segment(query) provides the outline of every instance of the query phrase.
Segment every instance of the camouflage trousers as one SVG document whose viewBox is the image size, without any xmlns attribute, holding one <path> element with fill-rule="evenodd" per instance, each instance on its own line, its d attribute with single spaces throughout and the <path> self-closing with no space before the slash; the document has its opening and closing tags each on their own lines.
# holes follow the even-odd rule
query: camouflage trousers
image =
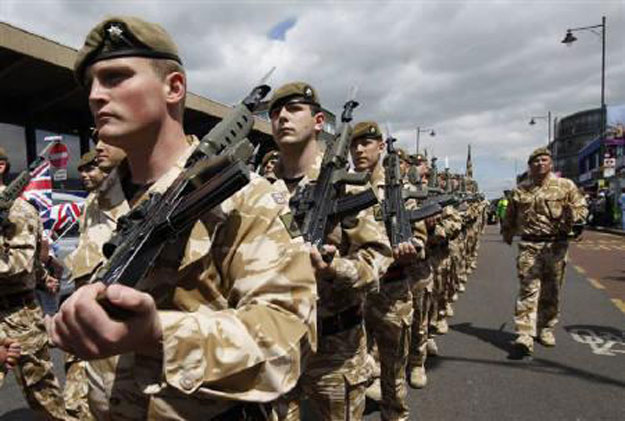
<svg viewBox="0 0 625 421">
<path fill-rule="evenodd" d="M 461 233 L 454 239 L 449 242 L 450 250 L 451 266 L 450 271 L 451 283 L 454 287 L 454 291 L 455 293 L 461 284 L 466 284 L 468 278 L 467 274 L 465 252 L 466 252 L 465 243 L 465 234 Z"/>
<path fill-rule="evenodd" d="M 428 258 L 420 267 L 420 271 L 412 279 L 413 317 L 411 331 L 410 350 L 408 364 L 410 368 L 424 365 L 427 357 L 427 343 L 429 332 L 429 316 L 431 312 L 430 308 L 434 300 L 433 295 L 433 286 L 434 279 L 429 260 Z"/>
<path fill-rule="evenodd" d="M 43 312 L 35 301 L 23 307 L 4 310 L 0 310 L 0 336 L 12 338 L 20 342 L 22 349 L 19 362 L 14 371 L 17 382 L 29 406 L 35 411 L 47 419 L 54 420 L 65 420 L 69 418 L 67 414 L 60 386 L 53 372 L 53 367 L 50 357 L 48 345 L 48 338 L 43 321 Z"/>
<path fill-rule="evenodd" d="M 67 410 L 71 414 L 80 420 L 95 420 L 89 409 L 88 398 L 89 387 L 86 372 L 86 362 L 71 354 L 65 353 L 65 378 L 64 398 Z"/>
<path fill-rule="evenodd" d="M 447 304 L 453 294 L 453 285 L 450 285 L 450 279 L 451 259 L 449 255 L 449 249 L 446 247 L 441 247 L 432 250 L 429 259 L 432 267 L 433 283 L 432 299 L 429 310 L 429 321 L 430 325 L 434 324 L 438 321 L 446 317 L 445 311 Z"/>
<path fill-rule="evenodd" d="M 563 282 L 565 271 L 568 243 L 564 242 L 542 242 L 538 243 L 521 241 L 518 246 L 520 251 L 517 260 L 517 267 L 520 284 L 514 317 L 517 334 L 535 337 L 542 330 L 552 330 L 558 321 L 560 306 L 560 292 Z"/>
<path fill-rule="evenodd" d="M 371 375 L 370 367 L 367 363 L 367 356 L 366 337 L 364 325 L 362 324 L 351 329 L 331 335 L 319 337 L 318 352 L 310 358 L 308 366 L 301 377 L 298 386 L 301 398 L 306 396 L 315 415 L 310 419 L 323 421 L 328 420 L 362 420 L 364 415 L 366 387 Z"/>
<path fill-rule="evenodd" d="M 465 254 L 467 271 L 471 272 L 476 266 L 477 260 L 477 246 L 478 232 L 474 221 L 471 226 L 467 229 L 466 236 L 466 252 Z"/>
<path fill-rule="evenodd" d="M 407 392 L 406 371 L 409 353 L 410 331 L 413 315 L 413 300 L 408 280 L 402 279 L 383 284 L 379 293 L 368 295 L 366 306 L 366 319 L 367 333 L 371 335 L 377 345 L 380 364 L 380 376 L 382 396 L 381 409 L 381 419 L 386 420 L 409 420 L 408 406 L 406 400 Z"/>
</svg>

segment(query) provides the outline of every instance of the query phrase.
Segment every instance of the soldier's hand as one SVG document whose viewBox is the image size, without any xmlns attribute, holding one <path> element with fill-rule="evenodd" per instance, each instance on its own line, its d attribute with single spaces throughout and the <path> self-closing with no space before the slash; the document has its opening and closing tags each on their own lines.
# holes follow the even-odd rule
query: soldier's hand
<svg viewBox="0 0 625 421">
<path fill-rule="evenodd" d="M 58 279 L 50 275 L 47 275 L 46 278 L 45 282 L 45 286 L 48 292 L 53 295 L 58 293 L 60 287 L 60 283 Z"/>
<path fill-rule="evenodd" d="M 399 264 L 403 265 L 407 265 L 412 263 L 416 260 L 423 259 L 422 252 L 423 248 L 419 241 L 413 238 L 408 242 L 403 242 L 399 244 L 393 248 L 393 257 Z"/>
<path fill-rule="evenodd" d="M 152 354 L 159 351 L 162 334 L 162 330 L 153 298 L 149 295 L 122 285 L 113 285 L 107 288 L 101 283 L 82 286 L 65 301 L 58 313 L 48 322 L 47 326 L 49 335 L 54 344 L 66 351 L 86 360 L 97 359 L 130 352 L 136 352 L 144 354 Z M 97 296 L 104 296 L 113 305 L 136 315 L 122 321 L 112 319 L 98 303 Z"/>
<path fill-rule="evenodd" d="M 320 279 L 332 279 L 337 275 L 331 264 L 337 251 L 336 247 L 332 245 L 323 245 L 320 251 L 316 246 L 311 247 L 311 251 L 310 253 L 312 265 Z"/>
<path fill-rule="evenodd" d="M 19 358 L 21 354 L 21 346 L 19 342 L 15 340 L 7 338 L 3 338 L 5 339 L 0 340 L 0 364 L 4 363 L 8 369 L 13 369 L 17 365 Z"/>
</svg>

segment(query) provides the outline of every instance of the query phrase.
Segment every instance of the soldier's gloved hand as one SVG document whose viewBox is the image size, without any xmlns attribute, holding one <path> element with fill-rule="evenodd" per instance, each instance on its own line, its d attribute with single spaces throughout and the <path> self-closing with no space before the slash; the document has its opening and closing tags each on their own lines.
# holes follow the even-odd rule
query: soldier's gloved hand
<svg viewBox="0 0 625 421">
<path fill-rule="evenodd" d="M 60 348 L 86 360 L 97 359 L 130 352 L 151 355 L 158 353 L 161 348 L 162 329 L 154 300 L 150 295 L 122 285 L 113 285 L 107 288 L 102 282 L 81 287 L 65 301 L 58 313 L 46 325 L 51 341 Z M 122 321 L 112 319 L 98 303 L 97 296 L 104 296 L 111 304 L 133 313 L 135 315 Z"/>
<path fill-rule="evenodd" d="M 319 277 L 326 280 L 336 278 L 336 273 L 331 264 L 337 251 L 336 247 L 332 245 L 322 245 L 321 251 L 315 246 L 311 247 L 311 251 L 310 253 L 312 265 Z"/>
</svg>

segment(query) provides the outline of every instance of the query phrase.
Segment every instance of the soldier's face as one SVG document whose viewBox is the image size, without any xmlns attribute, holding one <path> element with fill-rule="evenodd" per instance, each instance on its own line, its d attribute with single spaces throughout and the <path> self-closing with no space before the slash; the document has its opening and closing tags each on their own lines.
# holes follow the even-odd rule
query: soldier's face
<svg viewBox="0 0 625 421">
<path fill-rule="evenodd" d="M 100 137 L 104 139 L 109 143 L 127 150 L 145 145 L 130 145 L 128 139 L 149 132 L 156 132 L 167 114 L 167 93 L 168 86 L 162 78 L 157 75 L 148 59 L 137 57 L 125 57 L 96 62 L 88 68 L 87 83 L 89 91 L 89 105 Z"/>
<path fill-rule="evenodd" d="M 315 138 L 322 129 L 325 118 L 324 114 L 320 112 L 313 115 L 309 104 L 295 103 L 288 103 L 283 106 L 272 110 L 270 117 L 271 121 L 273 137 L 277 144 L 282 148 L 289 145 L 303 144 Z"/>
<path fill-rule="evenodd" d="M 410 165 L 406 160 L 402 159 L 400 161 L 400 171 L 402 175 L 406 175 L 410 168 Z"/>
<path fill-rule="evenodd" d="M 100 140 L 96 146 L 96 159 L 99 167 L 104 171 L 109 172 L 116 166 L 124 159 L 125 155 L 124 151 L 118 147 L 112 146 Z"/>
<path fill-rule="evenodd" d="M 550 156 L 546 155 L 540 155 L 533 159 L 530 164 L 530 172 L 533 177 L 540 177 L 544 176 L 550 172 L 552 168 L 552 161 Z"/>
<path fill-rule="evenodd" d="M 364 137 L 360 137 L 353 140 L 350 145 L 350 154 L 356 171 L 363 171 L 372 170 L 377 164 L 384 148 L 384 142 L 380 139 L 376 139 Z"/>
<path fill-rule="evenodd" d="M 7 162 L 4 160 L 0 160 L 0 176 L 4 174 L 6 171 L 7 166 Z"/>
<path fill-rule="evenodd" d="M 265 174 L 273 172 L 275 168 L 276 162 L 277 164 L 277 159 L 270 159 L 265 165 L 263 169 L 263 174 Z"/>
<path fill-rule="evenodd" d="M 90 192 L 94 190 L 101 184 L 105 177 L 105 173 L 96 165 L 86 165 L 80 169 L 79 173 L 83 184 L 86 191 Z"/>
</svg>

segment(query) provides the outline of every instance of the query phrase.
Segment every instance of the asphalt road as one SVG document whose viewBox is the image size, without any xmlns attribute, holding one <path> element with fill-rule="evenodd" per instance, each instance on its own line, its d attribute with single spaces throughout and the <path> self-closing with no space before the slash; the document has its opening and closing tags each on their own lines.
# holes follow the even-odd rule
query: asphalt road
<svg viewBox="0 0 625 421">
<path fill-rule="evenodd" d="M 519 361 L 508 359 L 509 345 L 514 338 L 512 316 L 517 287 L 515 266 L 516 246 L 510 247 L 501 242 L 496 227 L 489 227 L 481 242 L 478 270 L 471 276 L 466 293 L 462 294 L 455 308 L 456 316 L 450 320 L 450 332 L 438 339 L 441 355 L 428 361 L 428 386 L 422 390 L 410 390 L 411 419 L 448 420 L 625 420 L 625 313 L 618 306 L 625 298 L 625 237 L 586 232 L 583 242 L 571 246 L 571 261 L 567 270 L 561 321 L 556 331 L 557 346 L 551 350 L 537 345 L 534 358 Z M 0 393 L 0 421 L 33 419 L 11 376 Z M 370 404 L 367 420 L 379 419 L 379 412 Z M 55 352 L 55 366 L 61 368 L 60 354 Z"/>
</svg>

